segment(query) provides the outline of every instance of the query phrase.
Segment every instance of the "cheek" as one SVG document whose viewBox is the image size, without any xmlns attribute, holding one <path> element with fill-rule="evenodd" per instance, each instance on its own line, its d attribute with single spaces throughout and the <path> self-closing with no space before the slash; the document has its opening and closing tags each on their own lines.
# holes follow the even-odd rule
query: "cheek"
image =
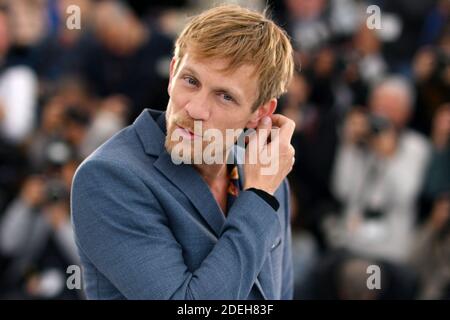
<svg viewBox="0 0 450 320">
<path fill-rule="evenodd" d="M 171 93 L 170 101 L 172 112 L 176 113 L 182 109 L 188 104 L 190 96 L 188 92 L 184 92 L 187 90 L 185 90 L 175 83 L 173 89 Z"/>
</svg>

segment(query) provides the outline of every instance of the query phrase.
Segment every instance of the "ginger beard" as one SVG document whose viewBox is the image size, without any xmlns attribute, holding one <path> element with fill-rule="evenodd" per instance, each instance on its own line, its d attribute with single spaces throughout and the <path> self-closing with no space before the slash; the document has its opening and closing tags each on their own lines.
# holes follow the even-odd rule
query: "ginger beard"
<svg viewBox="0 0 450 320">
<path fill-rule="evenodd" d="M 236 142 L 239 135 L 243 130 L 227 130 L 223 131 L 218 129 L 205 128 L 203 122 L 198 120 L 196 121 L 187 117 L 177 114 L 170 116 L 168 111 L 166 114 L 167 132 L 165 140 L 165 148 L 175 162 L 180 163 L 180 162 L 200 164 L 213 164 L 211 163 L 221 164 L 226 163 L 228 154 L 231 148 Z"/>
<path fill-rule="evenodd" d="M 165 140 L 165 147 L 168 153 L 171 154 L 172 158 L 176 157 L 180 160 L 188 157 L 193 160 L 195 156 L 194 140 L 199 139 L 203 140 L 203 133 L 198 131 L 193 134 L 195 130 L 194 125 L 194 120 L 187 117 L 184 117 L 179 114 L 171 115 L 169 108 L 166 113 L 167 134 Z M 179 144 L 183 144 L 180 152 L 174 152 L 174 148 Z M 184 153 L 189 150 L 189 154 L 187 155 Z"/>
</svg>

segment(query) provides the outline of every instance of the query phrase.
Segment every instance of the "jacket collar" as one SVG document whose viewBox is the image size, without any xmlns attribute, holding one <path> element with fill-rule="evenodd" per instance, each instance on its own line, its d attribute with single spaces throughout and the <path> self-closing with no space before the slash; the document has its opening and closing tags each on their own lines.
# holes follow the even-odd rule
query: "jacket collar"
<svg viewBox="0 0 450 320">
<path fill-rule="evenodd" d="M 145 153 L 153 156 L 157 156 L 161 154 L 164 150 L 164 143 L 166 132 L 165 112 L 154 110 L 149 109 L 145 109 L 136 119 L 132 125 L 136 131 L 139 138 L 144 148 Z"/>
</svg>

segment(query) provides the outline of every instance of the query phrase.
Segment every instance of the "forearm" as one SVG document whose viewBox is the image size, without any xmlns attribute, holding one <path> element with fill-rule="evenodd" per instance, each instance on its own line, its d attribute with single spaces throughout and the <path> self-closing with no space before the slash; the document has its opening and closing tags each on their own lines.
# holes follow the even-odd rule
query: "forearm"
<svg viewBox="0 0 450 320">
<path fill-rule="evenodd" d="M 186 284 L 186 290 L 182 289 L 171 298 L 194 299 L 246 299 L 249 293 L 277 235 L 280 231 L 278 219 L 273 209 L 259 199 L 252 192 L 245 192 L 238 198 L 234 212 L 230 212 L 229 217 L 216 244 L 210 253 L 198 269 L 194 271 Z M 253 203 L 261 204 L 260 210 L 254 210 Z"/>
</svg>

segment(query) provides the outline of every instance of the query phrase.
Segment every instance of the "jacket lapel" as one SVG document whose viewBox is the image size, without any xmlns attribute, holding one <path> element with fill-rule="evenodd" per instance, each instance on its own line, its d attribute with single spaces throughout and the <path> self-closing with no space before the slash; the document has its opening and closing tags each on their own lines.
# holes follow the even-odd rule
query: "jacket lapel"
<svg viewBox="0 0 450 320">
<path fill-rule="evenodd" d="M 214 232 L 217 237 L 219 237 L 222 227 L 225 222 L 225 218 L 215 199 L 206 183 L 193 166 L 183 164 L 177 165 L 173 163 L 170 155 L 164 150 L 154 164 L 155 167 L 169 180 L 182 191 L 199 212 L 204 219 Z"/>
</svg>

